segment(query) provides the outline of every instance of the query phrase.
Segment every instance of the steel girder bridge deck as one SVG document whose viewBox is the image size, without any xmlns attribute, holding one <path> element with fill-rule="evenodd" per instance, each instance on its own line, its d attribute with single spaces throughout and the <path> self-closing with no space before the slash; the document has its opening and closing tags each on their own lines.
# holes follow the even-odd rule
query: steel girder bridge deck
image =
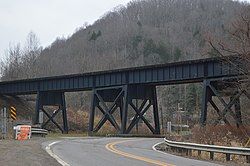
<svg viewBox="0 0 250 166">
<path fill-rule="evenodd" d="M 244 76 L 241 70 L 236 66 L 246 66 L 243 61 L 232 56 L 229 61 L 219 58 L 211 58 L 179 62 L 156 65 L 112 70 L 88 73 L 29 79 L 0 82 L 0 95 L 9 95 L 14 96 L 18 95 L 37 94 L 36 107 L 36 118 L 35 122 L 38 123 L 39 119 L 39 111 L 43 111 L 49 118 L 43 125 L 44 126 L 51 120 L 62 132 L 67 133 L 68 129 L 66 108 L 64 92 L 88 91 L 90 90 L 93 92 L 89 119 L 89 133 L 97 132 L 107 120 L 111 123 L 119 133 L 126 134 L 130 132 L 134 126 L 138 123 L 140 119 L 144 121 L 153 134 L 160 134 L 160 129 L 157 103 L 156 86 L 161 85 L 192 83 L 203 82 L 203 91 L 201 117 L 201 124 L 205 125 L 207 117 L 207 105 L 209 101 L 217 112 L 220 120 L 227 122 L 225 115 L 229 112 L 234 116 L 238 126 L 242 124 L 240 108 L 240 102 L 239 97 L 244 93 L 249 99 L 249 95 L 245 89 L 241 89 L 237 86 L 231 86 L 233 82 L 238 81 Z M 154 126 L 143 116 L 153 105 L 153 112 Z M 98 124 L 94 127 L 94 120 L 95 114 L 97 107 L 103 114 L 103 116 Z M 212 96 L 217 96 L 225 108 L 221 111 L 212 100 Z M 129 106 L 133 109 L 135 114 L 130 124 L 128 124 L 127 115 Z M 58 109 L 51 116 L 44 108 L 44 106 L 58 106 Z M 60 112 L 62 112 L 63 124 L 62 128 L 53 118 Z M 120 119 L 121 123 L 119 124 L 112 114 L 119 109 Z M 233 87 L 233 90 L 229 93 L 221 95 L 220 92 L 227 87 Z M 228 104 L 222 97 L 229 96 L 231 100 Z M 139 106 L 134 103 L 134 99 L 138 99 L 142 101 Z M 232 106 L 235 106 L 235 111 L 230 110 Z M 244 72 L 248 73 L 247 69 Z"/>
</svg>

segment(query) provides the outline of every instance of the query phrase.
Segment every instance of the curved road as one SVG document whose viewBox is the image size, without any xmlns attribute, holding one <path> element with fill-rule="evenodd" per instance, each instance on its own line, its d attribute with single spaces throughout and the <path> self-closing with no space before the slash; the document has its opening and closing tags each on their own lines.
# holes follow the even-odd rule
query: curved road
<svg viewBox="0 0 250 166">
<path fill-rule="evenodd" d="M 51 142 L 47 142 L 43 144 L 44 147 L 50 145 L 50 150 L 57 158 L 61 159 L 66 163 L 72 166 L 118 166 L 134 166 L 157 165 L 161 166 L 166 165 L 172 166 L 173 165 L 179 165 L 192 166 L 197 165 L 202 166 L 217 165 L 213 163 L 191 159 L 186 158 L 158 152 L 153 150 L 152 147 L 155 144 L 163 140 L 159 138 L 101 138 L 66 138 L 55 143 Z"/>
</svg>

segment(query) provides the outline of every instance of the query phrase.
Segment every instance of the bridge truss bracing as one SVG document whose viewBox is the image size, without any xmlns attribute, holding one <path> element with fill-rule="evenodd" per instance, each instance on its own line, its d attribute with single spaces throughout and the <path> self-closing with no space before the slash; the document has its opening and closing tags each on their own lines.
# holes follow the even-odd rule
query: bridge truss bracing
<svg viewBox="0 0 250 166">
<path fill-rule="evenodd" d="M 107 120 L 111 123 L 117 131 L 119 133 L 124 134 L 128 134 L 135 126 L 141 120 L 146 124 L 150 131 L 154 134 L 160 134 L 160 128 L 158 111 L 157 102 L 156 90 L 155 86 L 147 86 L 143 85 L 137 86 L 139 85 L 130 86 L 124 85 L 126 86 L 120 86 L 108 88 L 102 88 L 94 89 L 93 92 L 92 103 L 90 112 L 89 127 L 89 133 L 97 132 L 104 124 Z M 154 124 L 152 125 L 144 116 L 147 111 L 149 111 L 151 106 L 152 106 Z M 103 115 L 103 116 L 94 128 L 94 120 L 95 114 L 97 107 Z M 119 108 L 120 123 L 117 122 L 112 114 Z M 128 123 L 128 112 L 135 114 L 134 115 L 130 123 Z M 139 106 L 134 102 L 139 100 L 141 101 Z"/>
<path fill-rule="evenodd" d="M 202 107 L 201 113 L 201 117 L 200 121 L 203 126 L 206 125 L 208 108 L 208 103 L 210 103 L 213 108 L 216 112 L 219 118 L 215 121 L 214 125 L 215 125 L 222 121 L 229 126 L 231 126 L 231 124 L 229 120 L 227 120 L 226 115 L 229 114 L 235 120 L 237 127 L 241 127 L 242 125 L 242 118 L 241 113 L 240 98 L 243 94 L 244 95 L 250 100 L 250 96 L 247 90 L 248 90 L 249 85 L 249 81 L 245 82 L 239 79 L 241 77 L 236 77 L 234 78 L 222 80 L 204 80 L 203 83 Z M 223 107 L 221 110 L 215 102 L 214 103 L 214 98 L 217 98 Z M 226 98 L 229 98 L 229 101 L 226 101 Z"/>
<path fill-rule="evenodd" d="M 51 121 L 62 133 L 68 133 L 68 126 L 66 109 L 66 105 L 64 92 L 39 92 L 37 93 L 36 108 L 36 116 L 35 123 L 38 124 L 39 124 L 39 112 L 42 111 L 48 118 L 48 120 L 44 123 L 41 124 L 43 129 L 44 128 L 45 128 L 47 124 Z M 54 119 L 59 112 L 63 113 L 62 114 L 63 126 L 62 128 Z M 56 106 L 59 108 L 52 113 L 53 114 L 47 113 L 49 112 L 45 110 L 44 106 Z"/>
</svg>

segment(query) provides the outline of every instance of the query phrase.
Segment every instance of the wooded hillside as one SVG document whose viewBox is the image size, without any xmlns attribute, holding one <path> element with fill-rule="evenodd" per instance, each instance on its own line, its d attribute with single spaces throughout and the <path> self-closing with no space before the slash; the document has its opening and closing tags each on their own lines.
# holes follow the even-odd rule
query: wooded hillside
<svg viewBox="0 0 250 166">
<path fill-rule="evenodd" d="M 12 80 L 16 79 L 58 75 L 119 68 L 171 62 L 183 60 L 204 58 L 210 56 L 214 56 L 215 52 L 206 41 L 208 37 L 221 38 L 225 39 L 229 38 L 227 32 L 233 20 L 239 16 L 244 8 L 249 7 L 249 4 L 228 0 L 139 0 L 128 3 L 127 6 L 119 6 L 103 15 L 101 18 L 91 25 L 86 24 L 76 30 L 74 34 L 67 38 L 58 38 L 48 47 L 44 49 L 40 47 L 38 39 L 33 32 L 28 35 L 26 46 L 22 47 L 18 44 L 10 47 L 6 54 L 6 59 L 2 60 L 1 67 L 2 80 Z M 198 110 L 200 110 L 201 90 L 200 85 L 194 84 L 192 85 L 185 85 L 162 87 L 158 91 L 159 102 L 166 118 L 172 111 L 176 110 L 177 103 L 181 103 L 183 109 L 193 115 L 198 115 Z M 86 102 L 81 102 L 87 97 L 82 94 L 74 95 L 68 95 L 68 104 L 80 109 Z"/>
<path fill-rule="evenodd" d="M 47 48 L 40 50 L 38 42 L 34 34 L 30 35 L 28 40 L 24 49 L 17 45 L 12 46 L 7 53 L 7 60 L 4 61 L 2 73 L 3 75 L 2 80 L 6 80 L 35 77 L 56 75 L 74 73 L 80 73 L 90 71 L 111 69 L 124 67 L 144 65 L 190 59 L 195 59 L 205 57 L 207 52 L 206 43 L 206 35 L 211 33 L 215 36 L 225 37 L 227 28 L 230 23 L 240 12 L 244 5 L 238 2 L 226 0 L 142 0 L 131 2 L 125 6 L 119 6 L 104 15 L 92 25 L 85 25 L 81 27 L 71 36 L 67 38 L 58 38 Z"/>
</svg>

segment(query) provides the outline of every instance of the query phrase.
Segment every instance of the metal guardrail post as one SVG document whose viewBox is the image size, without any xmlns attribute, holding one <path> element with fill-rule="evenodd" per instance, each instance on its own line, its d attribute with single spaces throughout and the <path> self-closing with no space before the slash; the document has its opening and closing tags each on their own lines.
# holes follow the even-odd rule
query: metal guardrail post
<svg viewBox="0 0 250 166">
<path fill-rule="evenodd" d="M 188 150 L 188 153 L 191 157 L 192 155 L 192 150 Z"/>
<path fill-rule="evenodd" d="M 230 154 L 228 153 L 226 153 L 226 161 L 230 161 Z"/>
<path fill-rule="evenodd" d="M 247 155 L 246 158 L 247 163 L 250 163 L 250 155 Z"/>
<path fill-rule="evenodd" d="M 210 159 L 213 160 L 214 158 L 214 152 L 210 152 Z"/>
<path fill-rule="evenodd" d="M 198 157 L 201 157 L 201 152 L 202 151 L 198 150 Z"/>
</svg>

